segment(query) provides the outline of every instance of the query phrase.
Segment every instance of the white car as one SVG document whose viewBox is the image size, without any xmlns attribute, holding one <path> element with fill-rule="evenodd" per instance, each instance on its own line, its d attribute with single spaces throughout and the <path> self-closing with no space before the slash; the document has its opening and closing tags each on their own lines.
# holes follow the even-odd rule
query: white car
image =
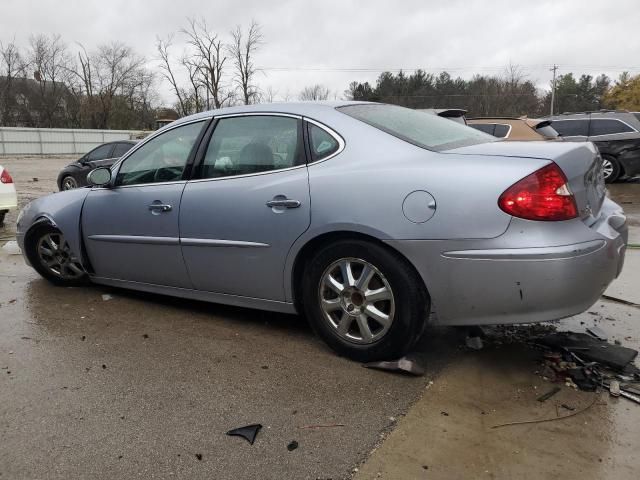
<svg viewBox="0 0 640 480">
<path fill-rule="evenodd" d="M 6 169 L 0 165 L 0 225 L 4 224 L 4 219 L 6 214 L 9 210 L 17 208 L 17 198 L 15 186 L 12 177 Z"/>
</svg>

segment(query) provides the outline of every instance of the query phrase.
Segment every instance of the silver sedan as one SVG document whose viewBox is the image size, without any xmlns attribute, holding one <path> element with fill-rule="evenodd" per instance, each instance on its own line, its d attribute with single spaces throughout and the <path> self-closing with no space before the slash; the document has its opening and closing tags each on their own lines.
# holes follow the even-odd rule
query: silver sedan
<svg viewBox="0 0 640 480">
<path fill-rule="evenodd" d="M 24 208 L 18 220 L 18 239 L 28 263 L 47 279 L 60 286 L 94 283 L 279 312 L 304 313 L 318 335 L 339 353 L 360 360 L 399 357 L 419 339 L 431 310 L 433 321 L 448 325 L 540 322 L 580 313 L 593 304 L 622 268 L 627 234 L 626 220 L 620 207 L 606 197 L 598 153 L 591 143 L 551 142 L 501 142 L 474 129 L 428 114 L 396 106 L 371 103 L 335 102 L 233 107 L 194 115 L 174 122 L 137 145 L 110 169 L 99 168 L 88 174 L 92 187 L 57 193 L 36 200 Z"/>
</svg>

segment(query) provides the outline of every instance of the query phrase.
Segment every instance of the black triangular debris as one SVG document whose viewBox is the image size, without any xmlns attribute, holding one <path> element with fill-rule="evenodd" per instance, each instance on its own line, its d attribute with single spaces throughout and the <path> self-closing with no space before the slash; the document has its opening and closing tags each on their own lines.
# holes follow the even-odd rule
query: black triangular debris
<svg viewBox="0 0 640 480">
<path fill-rule="evenodd" d="M 262 424 L 253 424 L 233 429 L 228 431 L 226 434 L 230 436 L 239 436 L 244 438 L 251 444 L 253 444 L 258 432 L 262 428 Z"/>
</svg>

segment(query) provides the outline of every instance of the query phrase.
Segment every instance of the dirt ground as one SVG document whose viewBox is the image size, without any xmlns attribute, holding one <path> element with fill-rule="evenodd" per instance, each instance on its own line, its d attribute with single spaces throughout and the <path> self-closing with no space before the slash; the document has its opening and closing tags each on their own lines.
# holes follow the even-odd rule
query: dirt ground
<svg viewBox="0 0 640 480">
<path fill-rule="evenodd" d="M 336 356 L 311 334 L 303 318 L 98 287 L 59 289 L 44 281 L 18 257 L 0 250 L 0 479 L 71 478 L 197 478 L 388 479 L 546 478 L 615 479 L 636 478 L 640 467 L 640 405 L 606 395 L 574 391 L 566 387 L 544 404 L 535 399 L 553 386 L 540 377 L 540 353 L 522 343 L 487 345 L 482 351 L 465 350 L 459 329 L 429 328 L 414 354 L 428 369 L 426 377 L 414 378 L 370 370 Z M 627 346 L 640 349 L 640 308 L 603 300 L 583 314 L 560 322 L 560 328 L 581 331 L 596 324 Z M 70 159 L 2 158 L 17 184 L 20 204 L 55 190 L 55 176 Z M 640 244 L 640 181 L 612 185 L 610 193 L 630 215 L 631 242 Z M 640 250 L 628 250 L 624 273 L 606 293 L 640 303 Z M 228 429 L 252 423 L 264 425 L 254 445 L 224 434 Z M 560 417 L 570 413 L 562 404 L 575 408 L 578 415 L 543 423 L 491 428 L 500 423 Z M 0 245 L 13 237 L 16 212 L 11 212 L 0 234 Z M 295 439 L 299 447 L 291 451 L 286 447 Z"/>
</svg>

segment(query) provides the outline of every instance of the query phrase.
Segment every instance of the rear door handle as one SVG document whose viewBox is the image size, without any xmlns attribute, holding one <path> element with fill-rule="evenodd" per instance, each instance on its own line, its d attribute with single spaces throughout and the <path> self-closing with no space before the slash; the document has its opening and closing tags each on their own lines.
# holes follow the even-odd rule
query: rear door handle
<svg viewBox="0 0 640 480">
<path fill-rule="evenodd" d="M 285 208 L 297 208 L 301 206 L 301 202 L 297 200 L 289 199 L 274 199 L 270 201 L 266 202 L 266 206 L 272 208 L 276 207 Z"/>
<path fill-rule="evenodd" d="M 157 204 L 153 203 L 148 206 L 149 210 L 153 211 L 157 211 L 158 210 L 162 212 L 168 212 L 172 210 L 172 206 L 168 204 Z"/>
</svg>

